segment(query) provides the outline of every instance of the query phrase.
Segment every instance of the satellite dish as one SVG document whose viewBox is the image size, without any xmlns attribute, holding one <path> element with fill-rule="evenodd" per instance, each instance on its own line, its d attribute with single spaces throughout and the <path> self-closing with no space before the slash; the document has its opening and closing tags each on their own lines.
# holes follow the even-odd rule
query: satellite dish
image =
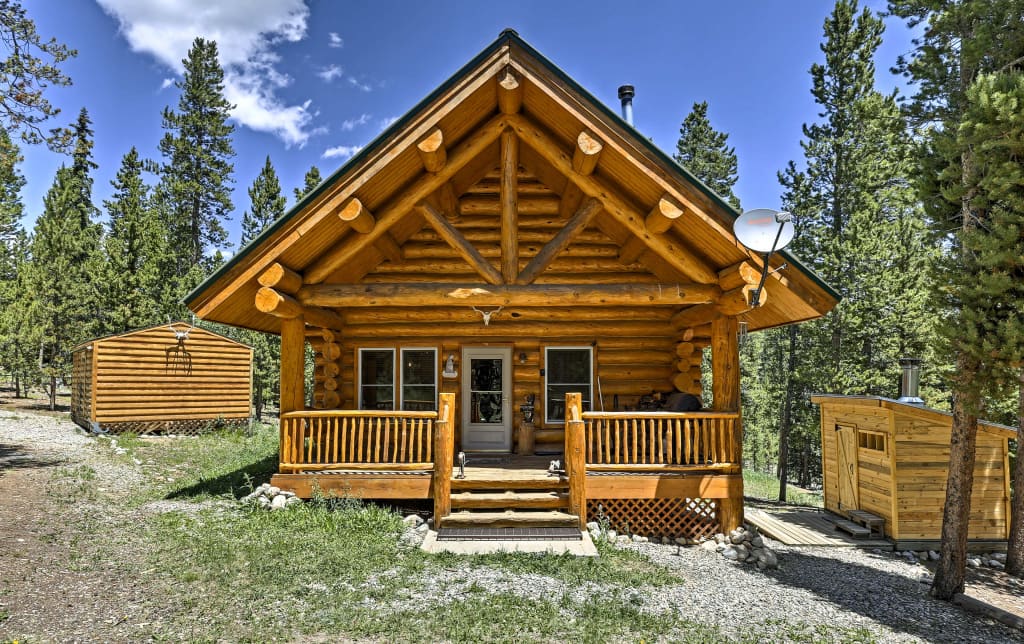
<svg viewBox="0 0 1024 644">
<path fill-rule="evenodd" d="M 782 249 L 792 241 L 795 231 L 792 221 L 792 215 L 788 212 L 762 208 L 748 211 L 735 220 L 733 226 L 735 237 L 747 248 L 758 253 L 772 253 Z"/>
</svg>

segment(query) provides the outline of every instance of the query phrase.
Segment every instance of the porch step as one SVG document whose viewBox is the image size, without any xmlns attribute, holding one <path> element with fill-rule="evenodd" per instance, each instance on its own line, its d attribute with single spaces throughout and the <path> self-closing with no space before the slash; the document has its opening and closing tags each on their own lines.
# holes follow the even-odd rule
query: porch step
<svg viewBox="0 0 1024 644">
<path fill-rule="evenodd" d="M 514 510 L 482 512 L 461 510 L 444 517 L 442 524 L 443 528 L 545 528 L 550 527 L 579 528 L 579 517 L 564 512 L 552 511 L 534 511 Z"/>
<path fill-rule="evenodd" d="M 519 492 L 511 490 L 507 490 L 503 492 L 478 492 L 468 491 L 451 494 L 451 508 L 456 509 L 483 509 L 487 508 L 504 509 L 555 509 L 568 507 L 568 496 L 567 492 L 555 491 Z"/>
<path fill-rule="evenodd" d="M 836 529 L 841 530 L 848 533 L 855 538 L 865 538 L 870 537 L 871 533 L 870 529 L 852 522 L 848 520 L 839 518 L 835 520 Z"/>
<path fill-rule="evenodd" d="M 483 477 L 476 476 L 465 479 L 451 478 L 451 491 L 487 490 L 568 490 L 568 481 L 560 477 L 545 477 L 514 479 L 507 476 Z"/>
</svg>

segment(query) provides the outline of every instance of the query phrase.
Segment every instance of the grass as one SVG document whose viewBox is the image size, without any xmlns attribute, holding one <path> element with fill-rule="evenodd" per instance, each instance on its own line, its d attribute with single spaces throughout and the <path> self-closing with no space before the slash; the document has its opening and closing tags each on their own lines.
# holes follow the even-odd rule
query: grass
<svg viewBox="0 0 1024 644">
<path fill-rule="evenodd" d="M 744 495 L 753 498 L 774 501 L 778 501 L 779 491 L 779 481 L 777 477 L 748 469 L 744 469 L 743 473 L 744 485 Z M 787 502 L 796 505 L 823 508 L 823 499 L 821 494 L 808 491 L 790 484 L 787 488 Z"/>
</svg>

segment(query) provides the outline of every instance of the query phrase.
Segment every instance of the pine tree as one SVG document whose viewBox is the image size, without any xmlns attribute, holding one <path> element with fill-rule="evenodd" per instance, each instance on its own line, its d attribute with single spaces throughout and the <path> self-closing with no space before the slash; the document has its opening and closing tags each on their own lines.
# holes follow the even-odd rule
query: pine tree
<svg viewBox="0 0 1024 644">
<path fill-rule="evenodd" d="M 738 210 L 741 203 L 732 190 L 738 178 L 738 167 L 735 149 L 727 145 L 728 134 L 716 131 L 711 125 L 707 115 L 708 102 L 693 103 L 692 111 L 684 118 L 680 128 L 680 134 L 674 159 L 692 174 Z"/>
<path fill-rule="evenodd" d="M 867 9 L 859 10 L 856 0 L 839 0 L 824 25 L 823 63 L 811 65 L 812 94 L 822 110 L 820 122 L 803 126 L 806 169 L 800 171 L 792 161 L 779 179 L 785 189 L 783 206 L 797 214 L 798 235 L 791 249 L 843 296 L 836 308 L 818 321 L 788 331 L 790 353 L 803 346 L 799 356 L 790 356 L 780 429 L 780 499 L 784 497 L 790 463 L 789 440 L 792 431 L 809 450 L 820 449 L 806 391 L 895 396 L 898 379 L 897 361 L 902 351 L 920 355 L 929 335 L 923 303 L 927 294 L 924 265 L 929 255 L 909 179 L 913 159 L 895 97 L 882 95 L 874 89 L 874 58 L 885 26 Z"/>
<path fill-rule="evenodd" d="M 21 296 L 18 281 L 24 250 L 24 235 L 20 225 L 24 210 L 19 193 L 26 182 L 17 167 L 21 160 L 21 155 L 17 145 L 12 142 L 5 130 L 0 130 L 0 366 L 10 371 L 19 385 L 15 394 L 20 394 L 20 383 L 16 366 L 18 349 L 25 339 L 19 335 L 18 301 Z"/>
<path fill-rule="evenodd" d="M 296 203 L 307 194 L 313 191 L 322 181 L 320 172 L 317 166 L 313 165 L 307 172 L 304 177 L 304 185 L 300 188 L 295 188 L 294 192 Z"/>
<path fill-rule="evenodd" d="M 890 13 L 905 19 L 912 28 L 925 25 L 910 57 L 901 57 L 895 69 L 914 81 L 916 92 L 907 112 L 926 133 L 918 190 L 934 233 L 948 250 L 937 267 L 935 291 L 942 321 L 941 330 L 956 367 L 951 379 L 953 424 L 942 532 L 942 553 L 931 590 L 934 596 L 948 600 L 964 589 L 967 539 L 974 469 L 978 414 L 982 412 L 986 373 L 973 348 L 979 346 L 978 330 L 989 305 L 970 284 L 981 275 L 981 268 L 967 242 L 978 231 L 989 227 L 991 212 L 975 201 L 977 186 L 971 184 L 977 165 L 972 147 L 959 145 L 955 138 L 964 120 L 969 89 L 981 73 L 999 71 L 1024 59 L 1024 0 L 975 0 L 968 2 L 925 0 L 890 0 Z"/>
<path fill-rule="evenodd" d="M 183 281 L 181 293 L 195 285 L 205 272 L 207 248 L 218 250 L 228 245 L 226 230 L 223 225 L 232 209 L 231 190 L 234 151 L 231 138 L 234 128 L 228 121 L 233 106 L 224 98 L 224 73 L 218 61 L 217 44 L 197 37 L 185 60 L 183 80 L 175 84 L 181 91 L 177 112 L 165 107 L 162 124 L 166 133 L 158 146 L 164 158 L 159 200 L 171 237 L 171 247 L 175 253 L 175 273 Z"/>
<path fill-rule="evenodd" d="M 263 168 L 248 191 L 251 203 L 243 218 L 241 244 L 245 245 L 255 238 L 269 225 L 284 215 L 286 199 L 281 193 L 280 182 L 268 156 Z M 258 331 L 245 331 L 241 340 L 254 348 L 254 403 L 256 420 L 262 420 L 263 409 L 278 379 L 280 372 L 280 338 Z"/>
<path fill-rule="evenodd" d="M 116 178 L 111 182 L 114 192 L 111 199 L 104 202 L 109 219 L 109 231 L 104 241 L 107 271 L 104 286 L 105 310 L 111 322 L 110 332 L 121 332 L 161 321 L 161 302 L 163 281 L 160 268 L 166 260 L 167 246 L 166 231 L 149 199 L 149 189 L 142 176 L 144 164 L 134 147 L 124 157 Z"/>
</svg>

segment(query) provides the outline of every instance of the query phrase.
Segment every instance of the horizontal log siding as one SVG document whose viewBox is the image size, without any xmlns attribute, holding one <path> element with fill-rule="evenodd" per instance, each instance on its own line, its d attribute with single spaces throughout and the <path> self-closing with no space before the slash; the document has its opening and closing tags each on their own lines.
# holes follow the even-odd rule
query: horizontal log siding
<svg viewBox="0 0 1024 644">
<path fill-rule="evenodd" d="M 246 418 L 250 416 L 252 352 L 249 348 L 198 328 L 192 329 L 183 345 L 185 353 L 180 351 L 174 334 L 164 326 L 95 341 L 97 375 L 96 400 L 96 421 L 102 424 L 139 421 L 178 421 Z"/>
</svg>

